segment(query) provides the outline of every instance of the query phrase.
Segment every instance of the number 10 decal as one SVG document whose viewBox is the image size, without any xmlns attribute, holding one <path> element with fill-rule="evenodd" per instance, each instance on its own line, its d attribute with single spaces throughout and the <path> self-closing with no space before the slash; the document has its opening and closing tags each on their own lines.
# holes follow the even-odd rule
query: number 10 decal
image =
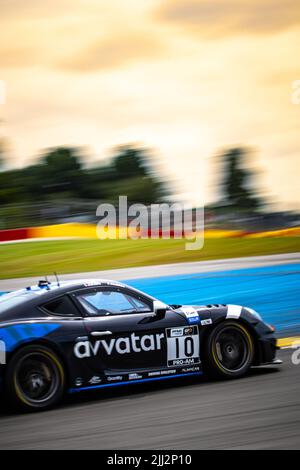
<svg viewBox="0 0 300 470">
<path fill-rule="evenodd" d="M 187 327 L 170 328 L 166 329 L 167 345 L 167 359 L 168 367 L 191 365 L 200 363 L 199 343 L 199 339 L 198 326 L 197 325 L 193 326 Z"/>
</svg>

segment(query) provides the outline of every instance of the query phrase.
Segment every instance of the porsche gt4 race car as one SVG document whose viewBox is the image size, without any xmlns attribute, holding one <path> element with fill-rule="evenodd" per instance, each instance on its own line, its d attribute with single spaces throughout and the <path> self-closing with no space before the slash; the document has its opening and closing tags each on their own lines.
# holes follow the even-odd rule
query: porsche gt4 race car
<svg viewBox="0 0 300 470">
<path fill-rule="evenodd" d="M 103 280 L 84 280 L 71 282 L 53 283 L 42 281 L 37 285 L 0 296 L 0 344 L 2 363 L 0 367 L 0 383 L 7 400 L 15 406 L 30 410 L 43 410 L 53 406 L 60 401 L 66 392 L 73 393 L 85 390 L 202 374 L 204 372 L 218 378 L 235 378 L 243 376 L 251 366 L 275 362 L 276 344 L 273 327 L 267 325 L 254 310 L 236 305 L 217 305 L 195 306 L 168 305 L 142 292 L 118 282 Z"/>
</svg>

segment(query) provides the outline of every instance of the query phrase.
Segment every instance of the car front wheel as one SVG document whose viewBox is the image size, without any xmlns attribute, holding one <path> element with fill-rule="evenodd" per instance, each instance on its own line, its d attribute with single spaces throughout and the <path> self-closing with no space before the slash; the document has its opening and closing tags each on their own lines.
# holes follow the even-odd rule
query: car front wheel
<svg viewBox="0 0 300 470">
<path fill-rule="evenodd" d="M 254 354 L 254 344 L 253 339 L 249 332 L 243 325 L 236 322 L 225 321 L 212 330 L 206 343 L 205 351 L 206 367 L 208 374 L 221 378 L 236 378 L 246 374 L 253 362 Z"/>
</svg>

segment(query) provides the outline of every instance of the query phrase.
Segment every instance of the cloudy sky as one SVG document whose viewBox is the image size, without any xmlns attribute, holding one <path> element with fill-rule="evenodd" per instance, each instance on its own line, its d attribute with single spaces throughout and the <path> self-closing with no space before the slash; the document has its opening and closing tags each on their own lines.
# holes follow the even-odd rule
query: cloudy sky
<svg viewBox="0 0 300 470">
<path fill-rule="evenodd" d="M 176 189 L 190 199 L 207 202 L 215 199 L 216 173 L 215 156 L 228 146 L 245 145 L 251 148 L 260 173 L 259 184 L 264 193 L 275 200 L 278 208 L 300 207 L 299 166 L 300 105 L 292 104 L 292 83 L 300 78 L 300 1 L 294 0 L 149 0 L 0 0 L 0 80 L 5 81 L 7 93 L 5 106 L 0 104 L 1 134 L 9 139 L 11 164 L 17 166 L 25 165 L 37 157 L 42 148 L 60 145 L 77 145 L 86 147 L 87 158 L 91 161 L 109 157 L 112 147 L 129 142 L 138 142 L 152 149 L 160 163 L 162 172 L 176 182 Z"/>
</svg>

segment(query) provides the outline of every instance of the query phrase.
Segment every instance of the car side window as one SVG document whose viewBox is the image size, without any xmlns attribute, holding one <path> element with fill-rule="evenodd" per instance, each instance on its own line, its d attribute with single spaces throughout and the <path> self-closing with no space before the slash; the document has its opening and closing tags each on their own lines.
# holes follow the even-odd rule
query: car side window
<svg viewBox="0 0 300 470">
<path fill-rule="evenodd" d="M 42 308 L 48 312 L 48 313 L 56 315 L 69 316 L 79 316 L 79 313 L 76 307 L 68 296 L 62 296 L 43 305 Z"/>
<path fill-rule="evenodd" d="M 86 293 L 77 296 L 77 299 L 83 307 L 89 316 L 95 316 L 118 315 L 122 314 L 151 312 L 151 306 L 139 299 L 129 294 L 115 290 L 100 290 Z"/>
</svg>

